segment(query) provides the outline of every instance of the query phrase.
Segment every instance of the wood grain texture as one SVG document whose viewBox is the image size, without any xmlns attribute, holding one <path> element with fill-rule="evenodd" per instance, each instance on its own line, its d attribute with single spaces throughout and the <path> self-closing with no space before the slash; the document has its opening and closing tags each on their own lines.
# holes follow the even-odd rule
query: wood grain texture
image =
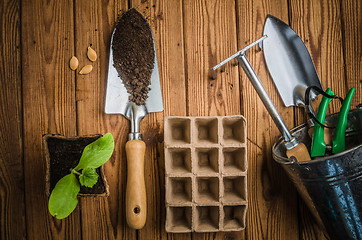
<svg viewBox="0 0 362 240">
<path fill-rule="evenodd" d="M 20 24 L 20 1 L 14 0 L 6 0 L 0 2 L 0 81 L 1 88 L 0 101 L 0 182 L 0 239 L 26 239 L 25 209 L 24 188 L 23 152 L 22 129 L 22 113 L 21 82 L 21 67 Z"/>
<path fill-rule="evenodd" d="M 265 17 L 269 13 L 290 24 L 306 44 L 312 56 L 324 88 L 331 87 L 334 92 L 344 97 L 351 87 L 357 87 L 352 103 L 352 108 L 361 103 L 362 35 L 362 2 L 352 0 L 334 0 L 330 1 L 294 0 L 126 0 L 76 1 L 4 0 L 0 2 L 0 99 L 2 103 L 0 109 L 0 239 L 225 239 L 326 239 L 284 172 L 273 160 L 271 154 L 272 145 L 280 134 L 242 69 L 230 63 L 214 74 L 208 71 L 211 67 L 240 49 L 261 37 Z M 206 233 L 170 234 L 165 232 L 165 162 L 163 148 L 163 116 L 201 116 L 241 114 L 247 118 L 248 130 L 248 200 L 247 225 L 245 231 L 230 233 Z M 149 114 L 141 123 L 141 131 L 146 144 L 145 171 L 148 212 L 145 228 L 138 231 L 128 228 L 125 217 L 126 159 L 124 148 L 129 130 L 129 121 L 119 115 L 104 115 L 104 104 L 110 39 L 117 16 L 131 7 L 138 9 L 150 23 L 155 40 L 165 112 Z M 111 132 L 116 140 L 115 152 L 105 166 L 105 172 L 110 188 L 110 196 L 106 198 L 82 198 L 77 208 L 67 219 L 59 221 L 52 218 L 47 209 L 48 199 L 45 195 L 45 162 L 42 146 L 42 134 L 53 133 L 70 136 Z M 253 47 L 247 56 L 289 128 L 304 122 L 306 118 L 303 109 L 285 108 L 266 70 L 262 54 Z M 81 65 L 92 64 L 94 68 L 90 74 L 82 76 L 69 69 L 69 60 L 75 54 Z M 92 44 L 99 57 L 96 62 L 90 62 L 86 55 L 87 47 Z M 334 100 L 329 108 L 329 112 L 339 111 L 340 104 Z"/>
<path fill-rule="evenodd" d="M 320 1 L 304 0 L 302 1 L 290 0 L 290 25 L 301 38 L 306 45 L 310 53 L 324 89 L 330 87 L 334 93 L 344 98 L 348 91 L 347 89 L 344 68 L 341 21 L 340 2 L 336 0 L 327 2 Z M 302 239 L 325 239 L 323 232 L 313 219 L 311 219 L 307 208 L 303 207 L 300 210 L 300 232 Z M 296 126 L 306 121 L 306 115 L 303 109 L 296 109 L 295 116 Z M 332 101 L 329 105 L 327 113 L 331 113 L 338 112 L 341 106 L 338 101 Z M 318 107 L 319 99 L 315 101 Z"/>
<path fill-rule="evenodd" d="M 110 188 L 110 196 L 107 198 L 94 198 L 96 199 L 84 198 L 81 199 L 82 212 L 82 237 L 85 239 L 134 239 L 136 231 L 128 228 L 125 218 L 125 211 L 126 167 L 124 145 L 127 138 L 129 121 L 120 115 L 106 115 L 104 112 L 104 101 L 105 97 L 111 35 L 118 14 L 127 9 L 128 5 L 127 1 L 90 1 L 77 0 L 75 6 L 76 19 L 75 39 L 76 53 L 80 60 L 84 65 L 90 63 L 86 55 L 87 48 L 90 44 L 98 55 L 98 60 L 92 63 L 94 70 L 88 75 L 82 76 L 77 74 L 76 94 L 77 108 L 77 125 L 78 135 L 86 134 L 111 132 L 115 140 L 115 150 L 112 157 L 105 165 L 105 172 Z"/>
<path fill-rule="evenodd" d="M 300 210 L 299 219 L 299 227 L 300 235 L 299 239 L 304 240 L 314 239 L 319 240 L 324 240 L 328 239 L 322 229 L 317 223 L 316 220 L 306 204 L 304 203 L 303 199 L 299 198 L 299 212 Z"/>
<path fill-rule="evenodd" d="M 210 69 L 220 61 L 231 55 L 237 51 L 236 28 L 235 24 L 236 20 L 235 11 L 235 1 L 184 1 L 183 9 L 184 13 L 185 62 L 186 68 L 188 99 L 188 115 L 194 116 L 231 115 L 240 113 L 240 100 L 237 68 L 227 67 L 223 73 L 218 71 L 215 80 L 214 73 L 210 73 Z"/>
<path fill-rule="evenodd" d="M 131 5 L 140 11 L 146 18 L 149 22 L 152 29 L 155 40 L 158 63 L 164 107 L 164 113 L 151 114 L 142 121 L 141 129 L 147 148 L 145 164 L 148 171 L 145 175 L 146 181 L 148 212 L 146 224 L 144 228 L 139 231 L 139 239 L 190 239 L 192 234 L 166 234 L 165 227 L 165 167 L 163 145 L 163 116 L 176 115 L 186 116 L 186 93 L 184 63 L 183 26 L 182 17 L 182 1 L 178 0 L 174 1 L 161 0 L 163 1 L 132 1 Z"/>
<path fill-rule="evenodd" d="M 272 157 L 271 150 L 273 144 L 281 134 L 278 130 L 243 70 L 240 70 L 240 86 L 242 98 L 242 105 L 243 113 L 247 120 L 248 152 L 248 181 L 249 205 L 247 215 L 247 223 L 246 234 L 249 239 L 299 239 L 298 224 L 298 215 L 296 191 L 289 180 L 281 167 L 275 163 Z M 263 0 L 256 1 L 237 1 L 238 31 L 238 49 L 241 49 L 261 37 L 263 33 L 263 26 L 267 14 L 271 14 L 287 22 L 288 22 L 288 3 L 284 0 L 275 1 Z M 279 111 L 286 124 L 290 129 L 293 125 L 293 109 L 283 107 L 275 86 L 266 70 L 262 52 L 258 52 L 256 46 L 249 51 L 248 58 L 254 68 L 270 97 Z"/>
<path fill-rule="evenodd" d="M 79 207 L 66 220 L 54 220 L 48 212 L 48 199 L 45 194 L 45 160 L 42 147 L 42 134 L 53 133 L 69 136 L 76 136 L 75 75 L 69 68 L 69 59 L 74 53 L 73 1 L 38 1 L 21 1 L 22 16 L 21 20 L 22 28 L 22 68 L 24 132 L 24 162 L 27 232 L 27 238 L 32 239 L 77 239 L 81 238 Z"/>
<path fill-rule="evenodd" d="M 344 66 L 342 42 L 341 22 L 340 5 L 338 0 L 326 2 L 321 1 L 303 0 L 304 1 L 290 0 L 290 25 L 301 38 L 309 50 L 321 82 L 324 89 L 330 87 L 335 94 L 344 98 L 348 91 L 346 84 L 343 66 Z M 298 125 L 306 121 L 304 110 L 299 109 L 296 113 L 296 124 Z M 338 101 L 332 101 L 328 109 L 327 113 L 331 113 L 338 112 L 341 105 Z"/>
<path fill-rule="evenodd" d="M 356 87 L 356 91 L 351 104 L 351 108 L 355 107 L 362 102 L 362 41 L 361 43 L 362 35 L 362 2 L 353 0 L 345 1 L 341 1 L 341 14 L 342 30 L 343 50 L 345 78 L 346 85 L 347 91 L 352 87 Z"/>
<path fill-rule="evenodd" d="M 210 116 L 217 115 L 221 116 L 226 115 L 240 114 L 240 98 L 238 74 L 238 68 L 227 66 L 223 71 L 211 72 L 211 68 L 219 62 L 228 57 L 237 51 L 236 21 L 235 8 L 235 1 L 220 1 L 216 0 L 208 1 L 191 1 L 185 0 L 183 4 L 185 51 L 185 68 L 187 88 L 187 105 L 188 115 L 193 116 Z M 245 239 L 244 231 L 239 232 L 197 233 L 192 233 L 192 239 Z"/>
</svg>

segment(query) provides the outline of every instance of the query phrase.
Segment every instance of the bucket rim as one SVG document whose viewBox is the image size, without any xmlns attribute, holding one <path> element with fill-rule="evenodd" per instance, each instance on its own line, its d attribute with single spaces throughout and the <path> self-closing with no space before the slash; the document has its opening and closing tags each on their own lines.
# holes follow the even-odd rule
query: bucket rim
<svg viewBox="0 0 362 240">
<path fill-rule="evenodd" d="M 293 157 L 289 158 L 281 156 L 275 153 L 276 146 L 282 143 L 283 139 L 281 135 L 273 145 L 272 150 L 273 159 L 277 162 L 281 164 L 290 165 L 290 164 L 307 165 L 313 163 L 319 163 L 328 160 L 332 156 L 328 156 L 320 157 L 316 159 L 309 161 L 300 162 L 298 161 Z M 337 158 L 344 155 L 349 153 L 352 151 L 354 151 L 359 148 L 362 147 L 362 144 L 361 144 L 354 147 L 339 153 L 335 154 L 332 155 Z M 308 126 L 308 123 L 304 123 L 290 130 L 290 131 L 292 135 L 303 128 Z M 357 112 L 362 111 L 361 107 L 350 111 L 351 112 Z M 335 113 L 330 115 L 326 117 L 331 117 L 340 113 Z"/>
</svg>

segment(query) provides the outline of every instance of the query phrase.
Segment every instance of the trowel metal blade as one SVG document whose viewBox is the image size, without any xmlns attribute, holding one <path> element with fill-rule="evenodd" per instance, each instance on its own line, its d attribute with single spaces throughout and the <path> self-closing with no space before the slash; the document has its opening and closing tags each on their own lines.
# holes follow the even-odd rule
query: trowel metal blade
<svg viewBox="0 0 362 240">
<path fill-rule="evenodd" d="M 305 91 L 310 86 L 316 86 L 323 89 L 311 57 L 307 48 L 299 36 L 285 23 L 279 19 L 271 15 L 268 15 L 265 22 L 263 34 L 267 36 L 262 46 L 267 67 L 271 76 L 286 107 L 305 105 Z M 310 100 L 312 100 L 318 95 L 311 89 Z"/>
<path fill-rule="evenodd" d="M 105 113 L 110 114 L 121 114 L 126 117 L 126 113 L 132 103 L 128 100 L 130 95 L 124 85 L 122 80 L 114 66 L 112 45 L 113 39 L 114 31 L 113 31 L 110 50 L 107 83 L 107 88 L 105 109 Z M 154 66 L 151 76 L 150 83 L 150 89 L 148 93 L 148 97 L 145 104 L 146 109 L 148 113 L 153 112 L 162 112 L 164 108 L 163 107 L 162 94 L 160 84 L 159 72 L 155 44 L 153 44 L 155 53 Z"/>
</svg>

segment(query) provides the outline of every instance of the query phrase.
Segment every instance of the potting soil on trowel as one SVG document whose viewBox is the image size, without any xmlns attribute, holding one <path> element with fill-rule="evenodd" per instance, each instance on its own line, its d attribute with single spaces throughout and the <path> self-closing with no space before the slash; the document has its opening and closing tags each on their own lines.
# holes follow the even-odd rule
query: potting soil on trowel
<svg viewBox="0 0 362 240">
<path fill-rule="evenodd" d="M 154 64 L 155 53 L 154 50 L 152 33 L 150 27 L 141 14 L 134 9 L 131 9 L 123 14 L 116 24 L 116 29 L 114 33 L 112 45 L 114 66 L 122 79 L 127 91 L 130 95 L 129 100 L 139 105 L 144 105 L 147 98 L 148 90 L 149 92 L 150 79 Z"/>
</svg>

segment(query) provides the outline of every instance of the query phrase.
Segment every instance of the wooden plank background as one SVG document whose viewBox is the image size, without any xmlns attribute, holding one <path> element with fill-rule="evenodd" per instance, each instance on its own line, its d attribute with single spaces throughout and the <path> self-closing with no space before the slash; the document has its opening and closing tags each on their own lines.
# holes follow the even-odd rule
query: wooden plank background
<svg viewBox="0 0 362 240">
<path fill-rule="evenodd" d="M 241 68 L 231 64 L 215 75 L 209 73 L 211 67 L 243 47 L 261 37 L 265 16 L 270 13 L 290 24 L 301 37 L 310 51 L 323 86 L 332 88 L 336 94 L 344 96 L 350 87 L 358 87 L 351 106 L 362 103 L 362 5 L 361 1 L 349 0 L 316 1 L 312 0 L 103 0 L 96 1 L 77 0 L 2 0 L 0 4 L 0 159 L 0 239 L 281 239 L 326 239 L 284 172 L 272 159 L 271 147 L 280 134 Z M 190 234 L 166 234 L 165 227 L 163 133 L 163 117 L 168 116 L 207 116 L 241 114 L 246 117 L 248 124 L 248 200 L 247 225 L 244 231 L 230 233 Z M 148 217 L 145 227 L 138 231 L 130 229 L 125 222 L 124 208 L 126 177 L 126 165 L 124 147 L 129 129 L 128 122 L 121 116 L 103 114 L 110 38 L 117 16 L 131 7 L 138 9 L 149 21 L 155 38 L 165 112 L 149 115 L 141 122 L 141 130 L 147 145 L 145 173 L 148 203 Z M 45 162 L 41 140 L 43 134 L 51 133 L 69 136 L 111 132 L 116 139 L 116 147 L 113 157 L 104 167 L 110 187 L 110 196 L 106 198 L 82 198 L 78 206 L 71 216 L 62 221 L 56 220 L 48 214 L 45 192 Z M 255 48 L 250 51 L 248 57 L 289 128 L 306 121 L 304 112 L 300 109 L 285 108 L 265 68 L 262 54 Z M 78 56 L 81 66 L 89 63 L 85 52 L 90 44 L 100 56 L 93 64 L 94 70 L 88 75 L 82 76 L 69 69 L 68 62 L 72 55 Z M 338 111 L 340 104 L 333 101 L 330 112 Z"/>
<path fill-rule="evenodd" d="M 20 1 L 5 0 L 0 2 L 0 83 L 1 87 L 0 100 L 0 194 L 0 239 L 22 239 L 26 237 L 25 203 L 24 182 L 23 142 L 22 121 L 23 118 L 22 113 L 22 85 L 21 62 L 20 4 Z"/>
</svg>

